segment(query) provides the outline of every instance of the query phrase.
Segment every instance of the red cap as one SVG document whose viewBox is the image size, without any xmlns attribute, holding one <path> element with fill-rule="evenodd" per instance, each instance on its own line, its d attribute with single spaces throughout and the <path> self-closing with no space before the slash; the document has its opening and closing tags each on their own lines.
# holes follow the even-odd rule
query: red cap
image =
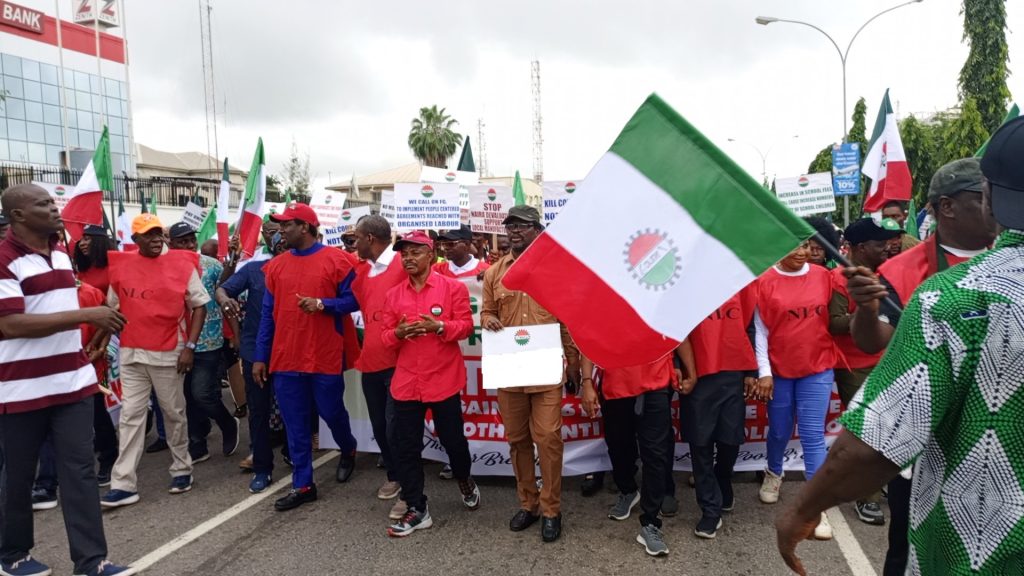
<svg viewBox="0 0 1024 576">
<path fill-rule="evenodd" d="M 396 241 L 393 247 L 395 251 L 400 251 L 403 244 L 415 244 L 428 246 L 432 249 L 434 245 L 433 241 L 428 234 L 423 231 L 417 230 L 403 235 Z"/>
<path fill-rule="evenodd" d="M 270 219 L 276 222 L 283 222 L 297 220 L 316 226 L 320 225 L 315 211 L 306 204 L 296 202 L 289 206 L 280 214 L 274 214 L 270 215 Z"/>
</svg>

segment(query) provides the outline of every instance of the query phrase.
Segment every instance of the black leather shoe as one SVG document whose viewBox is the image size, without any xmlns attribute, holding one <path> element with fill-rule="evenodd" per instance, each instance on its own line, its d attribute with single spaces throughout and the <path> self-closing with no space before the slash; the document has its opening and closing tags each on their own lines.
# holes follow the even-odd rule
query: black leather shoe
<svg viewBox="0 0 1024 576">
<path fill-rule="evenodd" d="M 510 530 L 516 532 L 524 530 L 536 522 L 540 519 L 540 515 L 535 515 L 524 509 L 520 509 L 512 518 L 509 524 Z"/>
<path fill-rule="evenodd" d="M 355 468 L 355 452 L 350 453 L 352 454 L 344 455 L 344 454 L 340 457 L 336 473 L 336 480 L 340 483 L 346 483 L 351 477 Z"/>
<path fill-rule="evenodd" d="M 277 511 L 287 511 L 298 507 L 305 503 L 317 500 L 317 490 L 315 485 L 302 489 L 292 489 L 289 494 L 277 500 L 274 506 Z"/>
<path fill-rule="evenodd" d="M 584 497 L 589 497 L 594 495 L 602 489 L 604 482 L 604 472 L 596 472 L 598 473 L 589 474 L 585 476 L 581 484 L 581 492 Z"/>
<path fill-rule="evenodd" d="M 556 541 L 561 536 L 561 521 L 562 517 L 560 513 L 557 517 L 542 517 L 542 527 L 541 529 L 543 542 L 548 543 Z"/>
</svg>

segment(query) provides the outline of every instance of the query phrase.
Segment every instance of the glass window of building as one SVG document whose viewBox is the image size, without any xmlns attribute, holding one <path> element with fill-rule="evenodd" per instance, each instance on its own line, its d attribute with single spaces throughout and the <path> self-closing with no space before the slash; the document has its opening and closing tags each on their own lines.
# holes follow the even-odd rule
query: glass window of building
<svg viewBox="0 0 1024 576">
<path fill-rule="evenodd" d="M 39 102 L 42 100 L 41 91 L 41 85 L 38 81 L 24 80 L 24 99 Z"/>
<path fill-rule="evenodd" d="M 47 104 L 43 104 L 43 120 L 45 124 L 61 126 L 62 124 L 62 115 L 60 107 L 58 106 Z"/>
<path fill-rule="evenodd" d="M 60 106 L 60 92 L 57 86 L 46 84 L 41 84 L 42 103 Z"/>
<path fill-rule="evenodd" d="M 78 140 L 78 131 L 75 129 L 68 129 L 68 147 L 73 149 L 79 147 Z"/>
<path fill-rule="evenodd" d="M 40 66 L 40 81 L 45 84 L 49 84 L 55 86 L 59 84 L 58 71 L 58 67 L 49 64 L 41 63 Z"/>
<path fill-rule="evenodd" d="M 112 153 L 123 153 L 125 152 L 123 143 L 123 139 L 119 138 L 110 138 L 110 148 Z"/>
<path fill-rule="evenodd" d="M 11 160 L 9 153 L 8 141 L 4 138 L 0 138 L 0 160 Z"/>
<path fill-rule="evenodd" d="M 65 89 L 69 90 L 73 90 L 75 86 L 74 79 L 74 71 L 68 68 L 64 68 L 64 83 Z"/>
<path fill-rule="evenodd" d="M 54 165 L 61 165 L 61 153 L 64 149 L 59 146 L 46 145 L 46 152 L 47 164 Z"/>
<path fill-rule="evenodd" d="M 35 164 L 46 164 L 46 156 L 45 145 L 34 143 L 28 143 L 28 162 Z"/>
<path fill-rule="evenodd" d="M 19 140 L 11 139 L 9 142 L 9 156 L 12 161 L 21 162 L 28 162 L 28 144 L 23 140 Z"/>
<path fill-rule="evenodd" d="M 19 78 L 23 76 L 21 58 L 19 57 L 8 54 L 3 54 L 2 59 L 3 67 L 5 74 L 15 76 Z"/>
<path fill-rule="evenodd" d="M 23 59 L 22 62 L 22 75 L 25 80 L 40 81 L 40 74 L 39 63 L 33 60 Z"/>
<path fill-rule="evenodd" d="M 74 89 L 81 91 L 88 92 L 91 90 L 89 76 L 87 73 L 76 71 L 74 71 Z"/>
<path fill-rule="evenodd" d="M 78 126 L 79 130 L 93 130 L 93 125 L 92 121 L 93 117 L 92 113 L 79 110 L 77 113 L 78 122 Z"/>
<path fill-rule="evenodd" d="M 4 88 L 7 92 L 7 97 L 23 98 L 24 94 L 23 87 L 23 82 L 20 76 L 15 76 L 4 74 Z"/>
<path fill-rule="evenodd" d="M 43 115 L 42 104 L 38 102 L 26 101 L 25 104 L 25 114 L 26 120 L 34 122 L 43 122 Z"/>
<path fill-rule="evenodd" d="M 110 129 L 110 133 L 113 135 L 124 135 L 123 127 L 124 123 L 123 120 L 117 117 L 108 117 L 108 125 Z"/>
<path fill-rule="evenodd" d="M 63 131 L 60 126 L 48 125 L 44 125 L 46 145 L 54 145 L 59 147 L 63 145 Z"/>
<path fill-rule="evenodd" d="M 35 122 L 26 122 L 27 134 L 27 140 L 31 143 L 45 144 L 45 132 L 43 124 Z"/>
<path fill-rule="evenodd" d="M 98 113 L 103 110 L 103 104 L 101 96 L 97 93 L 91 93 L 91 110 Z"/>
<path fill-rule="evenodd" d="M 27 138 L 25 121 L 8 118 L 7 123 L 7 137 L 13 141 L 25 141 Z"/>
<path fill-rule="evenodd" d="M 5 101 L 6 116 L 11 119 L 25 120 L 25 115 L 24 100 L 20 99 L 21 98 L 8 97 Z"/>
<path fill-rule="evenodd" d="M 91 95 L 86 92 L 76 90 L 75 95 L 75 108 L 84 111 L 92 111 L 92 102 Z"/>
</svg>

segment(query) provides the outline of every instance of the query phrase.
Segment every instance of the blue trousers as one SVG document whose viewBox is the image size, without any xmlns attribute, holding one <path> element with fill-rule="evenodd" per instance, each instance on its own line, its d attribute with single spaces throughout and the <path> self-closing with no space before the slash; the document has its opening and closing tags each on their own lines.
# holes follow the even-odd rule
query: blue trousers
<svg viewBox="0 0 1024 576">
<path fill-rule="evenodd" d="M 253 459 L 253 472 L 271 474 L 273 469 L 273 453 L 270 436 L 270 420 L 274 395 L 274 389 L 273 384 L 269 383 L 262 386 L 257 385 L 252 376 L 252 363 L 243 359 L 243 375 L 246 386 L 246 400 L 248 408 L 248 420 L 251 448 Z"/>
<path fill-rule="evenodd" d="M 775 377 L 773 399 L 768 402 L 767 409 L 769 424 L 767 447 L 768 469 L 775 474 L 781 474 L 783 469 L 783 455 L 794 430 L 794 416 L 804 454 L 805 476 L 809 481 L 824 461 L 827 453 L 824 436 L 826 416 L 834 379 L 833 371 L 829 369 L 823 372 L 795 379 Z"/>
<path fill-rule="evenodd" d="M 313 401 L 321 418 L 326 422 L 343 454 L 355 453 L 356 441 L 351 431 L 349 416 L 344 404 L 344 381 L 342 375 L 279 372 L 272 375 L 276 396 L 286 430 L 290 457 L 294 465 L 293 478 L 293 488 L 300 489 L 313 485 L 311 422 Z"/>
</svg>

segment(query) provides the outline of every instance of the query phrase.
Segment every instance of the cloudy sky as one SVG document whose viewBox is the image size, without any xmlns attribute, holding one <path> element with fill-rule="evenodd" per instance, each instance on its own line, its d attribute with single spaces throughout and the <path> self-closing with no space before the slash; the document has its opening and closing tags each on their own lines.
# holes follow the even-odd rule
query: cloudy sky
<svg viewBox="0 0 1024 576">
<path fill-rule="evenodd" d="M 549 180 L 583 178 L 647 94 L 657 92 L 750 172 L 759 177 L 764 153 L 768 177 L 801 174 L 819 149 L 842 136 L 842 79 L 839 55 L 826 37 L 808 27 L 783 23 L 760 26 L 753 19 L 759 15 L 807 21 L 827 31 L 843 49 L 863 22 L 899 0 L 745 0 L 631 1 L 583 0 L 331 2 L 323 1 L 212 0 L 220 152 L 236 166 L 248 168 L 257 135 L 265 139 L 269 170 L 280 171 L 293 141 L 310 156 L 316 186 L 413 161 L 406 142 L 410 121 L 422 105 L 445 106 L 478 153 L 477 119 L 485 121 L 488 168 L 493 175 L 532 174 L 532 105 L 530 61 L 541 61 L 545 177 Z M 957 75 L 966 57 L 959 0 L 924 0 L 880 17 L 863 30 L 850 52 L 847 71 L 850 112 L 858 96 L 868 99 L 869 130 L 886 87 L 900 115 L 929 113 L 957 105 Z M 136 140 L 149 146 L 169 151 L 206 150 L 198 0 L 126 3 Z M 1024 2 L 1008 2 L 1011 70 L 1024 61 Z M 1013 96 L 1024 101 L 1024 69 L 1009 78 Z"/>
</svg>

